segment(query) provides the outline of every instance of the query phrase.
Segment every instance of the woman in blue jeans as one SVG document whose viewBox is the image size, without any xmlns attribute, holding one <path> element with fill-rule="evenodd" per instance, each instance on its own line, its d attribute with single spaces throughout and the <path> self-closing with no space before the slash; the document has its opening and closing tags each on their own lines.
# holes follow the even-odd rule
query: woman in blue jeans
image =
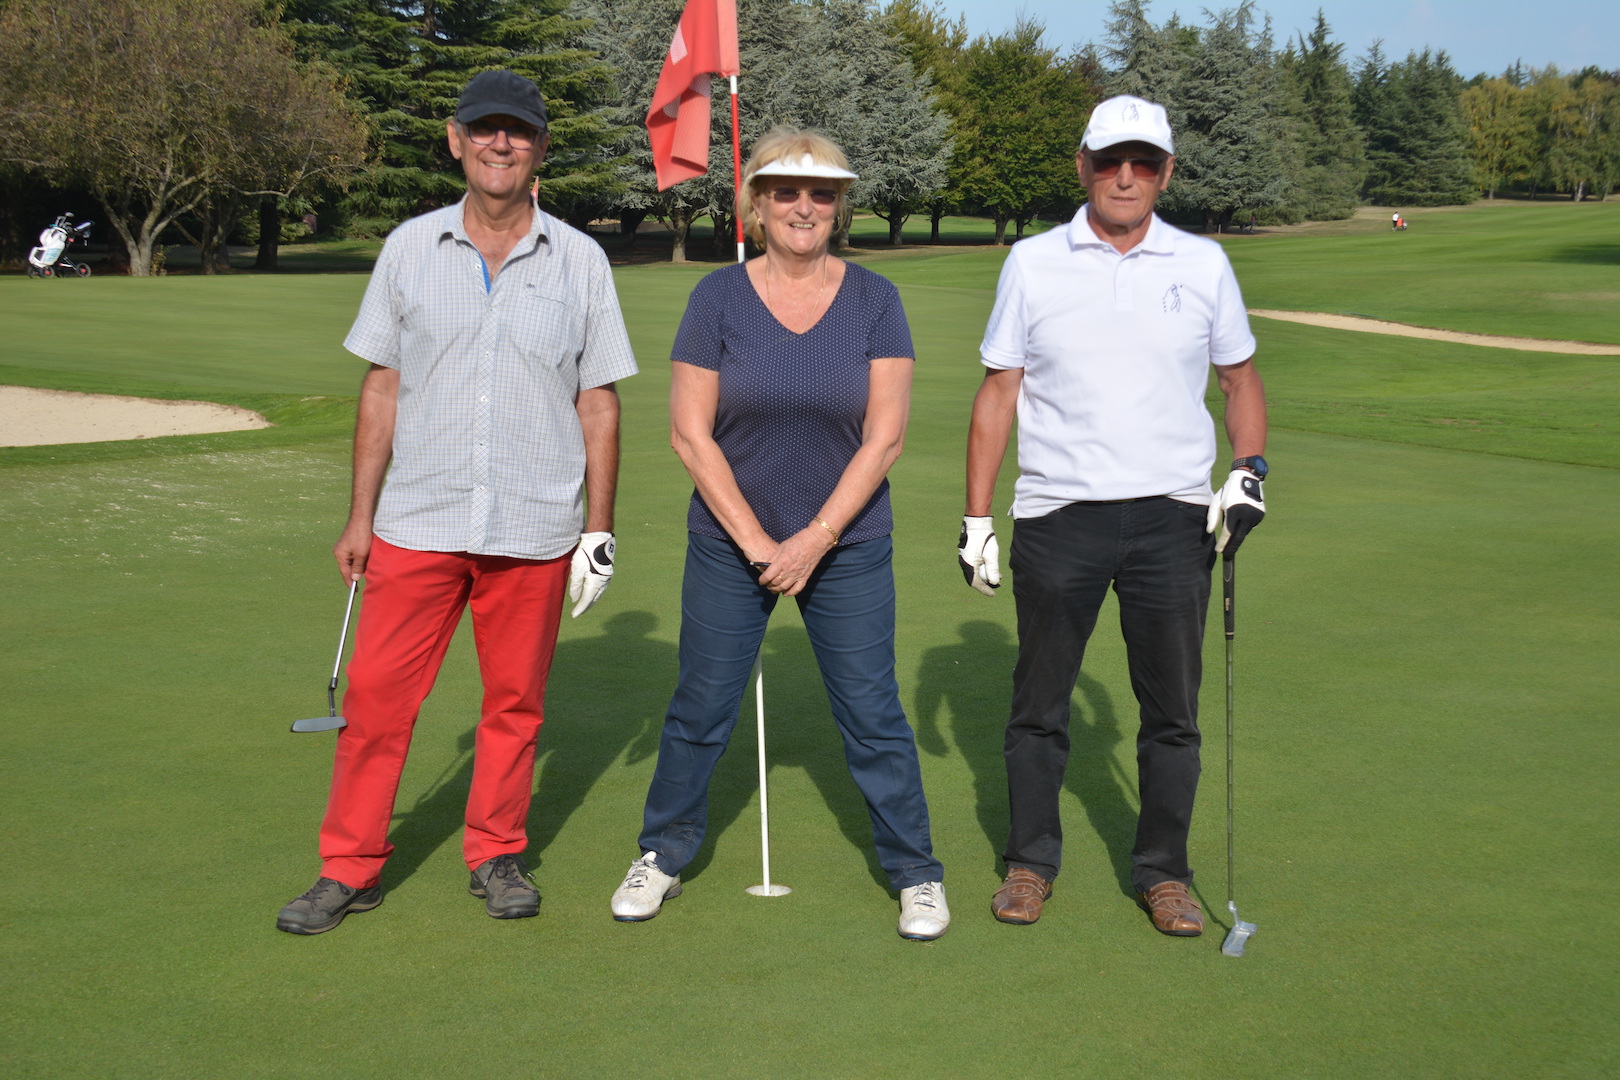
<svg viewBox="0 0 1620 1080">
<path fill-rule="evenodd" d="M 901 451 L 909 406 L 914 351 L 898 291 L 885 278 L 831 256 L 829 245 L 852 174 L 842 150 L 820 135 L 780 127 L 756 143 L 745 171 L 743 223 L 764 256 L 711 273 L 694 289 L 672 350 L 672 444 L 696 485 L 688 516 L 689 545 L 683 582 L 678 684 L 666 716 L 636 860 L 611 900 L 614 918 L 645 921 L 681 890 L 679 875 L 704 841 L 709 780 L 730 736 L 771 612 L 780 596 L 795 597 L 819 664 L 852 776 L 867 801 L 878 859 L 901 898 L 899 933 L 925 941 L 943 935 L 949 921 L 939 862 L 934 858 L 915 742 L 899 700 L 894 668 L 895 601 L 887 472 Z"/>
</svg>

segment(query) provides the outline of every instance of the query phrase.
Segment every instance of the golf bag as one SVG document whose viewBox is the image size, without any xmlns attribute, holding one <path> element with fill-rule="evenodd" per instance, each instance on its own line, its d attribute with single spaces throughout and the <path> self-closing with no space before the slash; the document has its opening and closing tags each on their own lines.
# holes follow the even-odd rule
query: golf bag
<svg viewBox="0 0 1620 1080">
<path fill-rule="evenodd" d="M 87 221 L 74 225 L 72 213 L 63 213 L 39 235 L 39 245 L 31 249 L 28 258 L 28 276 L 35 277 L 90 276 L 91 270 L 87 264 L 74 261 L 67 257 L 67 250 L 75 243 L 85 244 L 94 222 Z"/>
</svg>

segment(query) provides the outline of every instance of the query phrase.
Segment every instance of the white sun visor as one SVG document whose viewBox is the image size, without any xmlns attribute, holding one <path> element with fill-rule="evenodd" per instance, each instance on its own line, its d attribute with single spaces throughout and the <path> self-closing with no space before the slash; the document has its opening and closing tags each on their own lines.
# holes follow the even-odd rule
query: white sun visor
<svg viewBox="0 0 1620 1080">
<path fill-rule="evenodd" d="M 829 165 L 817 163 L 809 153 L 805 153 L 797 160 L 780 160 L 769 163 L 756 170 L 752 175 L 756 177 L 763 176 L 778 176 L 853 180 L 858 178 L 858 174 Z"/>
</svg>

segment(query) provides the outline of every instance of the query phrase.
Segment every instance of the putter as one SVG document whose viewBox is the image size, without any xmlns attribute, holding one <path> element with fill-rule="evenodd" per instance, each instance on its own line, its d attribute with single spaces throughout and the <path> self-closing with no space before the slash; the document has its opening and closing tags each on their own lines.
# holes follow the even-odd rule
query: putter
<svg viewBox="0 0 1620 1080">
<path fill-rule="evenodd" d="M 343 652 L 359 579 L 355 578 L 351 583 L 333 671 L 327 690 L 329 716 L 296 720 L 289 729 L 296 734 L 340 729 L 346 726 L 346 719 L 336 713 L 335 696 Z"/>
<path fill-rule="evenodd" d="M 1243 957 L 1247 940 L 1256 932 L 1256 924 L 1240 919 L 1234 897 L 1234 838 L 1233 761 L 1233 646 L 1235 630 L 1235 552 L 1226 552 L 1223 559 L 1222 572 L 1225 644 L 1226 650 L 1226 770 L 1227 876 L 1228 908 L 1234 924 L 1220 947 L 1222 954 L 1231 957 Z"/>
</svg>

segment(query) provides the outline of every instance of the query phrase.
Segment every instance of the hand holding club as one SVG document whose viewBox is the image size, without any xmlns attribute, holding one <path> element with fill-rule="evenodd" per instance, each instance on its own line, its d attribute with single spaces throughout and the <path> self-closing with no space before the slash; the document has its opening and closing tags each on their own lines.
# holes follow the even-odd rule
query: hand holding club
<svg viewBox="0 0 1620 1080">
<path fill-rule="evenodd" d="M 1215 548 L 1216 553 L 1234 554 L 1250 530 L 1266 516 L 1261 479 L 1245 469 L 1234 469 L 1209 506 L 1206 524 L 1206 533 L 1214 533 L 1218 527 L 1220 531 Z"/>
</svg>

